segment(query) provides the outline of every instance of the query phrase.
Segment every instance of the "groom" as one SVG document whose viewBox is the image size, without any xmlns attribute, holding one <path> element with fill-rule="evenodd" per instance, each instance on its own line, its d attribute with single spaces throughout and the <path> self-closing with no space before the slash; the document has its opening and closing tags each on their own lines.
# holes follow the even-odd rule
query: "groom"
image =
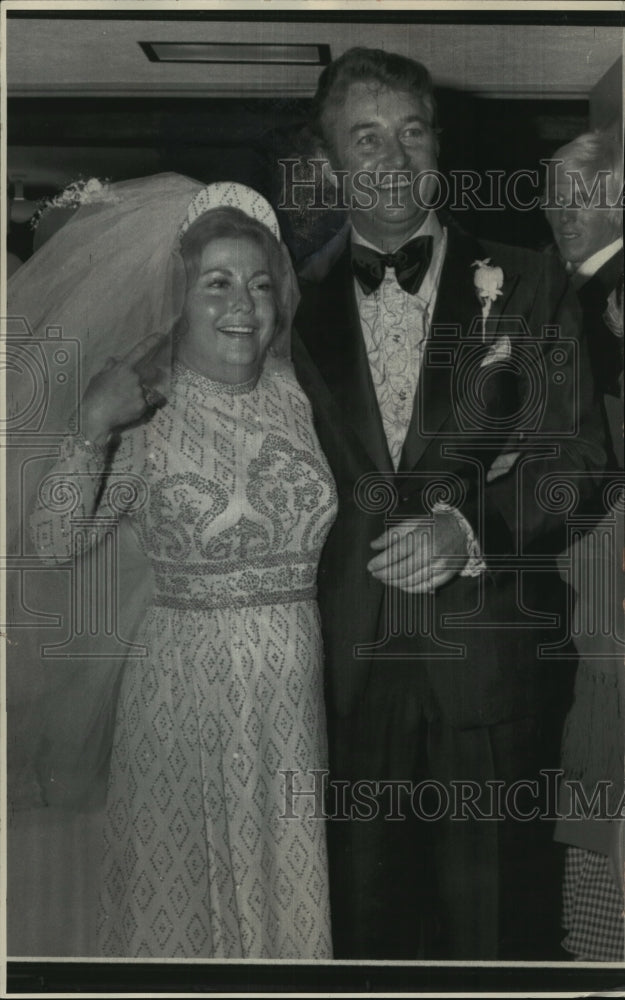
<svg viewBox="0 0 625 1000">
<path fill-rule="evenodd" d="M 437 139 L 431 77 L 420 63 L 378 50 L 351 49 L 323 71 L 314 100 L 312 124 L 329 182 L 342 186 L 351 212 L 348 238 L 323 249 L 304 276 L 293 347 L 297 373 L 313 404 L 317 431 L 337 483 L 340 507 L 319 568 L 319 597 L 326 648 L 331 765 L 328 804 L 335 954 L 338 959 L 545 959 L 557 957 L 559 873 L 548 815 L 549 778 L 539 773 L 558 766 L 558 746 L 574 663 L 567 637 L 567 595 L 553 558 L 567 544 L 566 507 L 555 482 L 570 479 L 582 500 L 591 494 L 605 455 L 576 314 L 560 265 L 528 251 L 476 241 L 428 208 L 436 201 Z M 497 476 L 492 463 L 504 451 L 517 459 Z"/>
</svg>

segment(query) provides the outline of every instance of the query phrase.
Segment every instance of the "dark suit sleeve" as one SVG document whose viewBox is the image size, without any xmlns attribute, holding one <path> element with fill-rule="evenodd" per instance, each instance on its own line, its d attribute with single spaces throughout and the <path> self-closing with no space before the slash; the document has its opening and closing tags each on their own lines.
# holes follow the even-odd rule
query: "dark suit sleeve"
<svg viewBox="0 0 625 1000">
<path fill-rule="evenodd" d="M 582 334 L 581 314 L 576 296 L 567 284 L 558 263 L 545 258 L 543 270 L 529 316 L 528 326 L 532 334 L 532 352 L 540 346 L 541 372 L 532 365 L 525 390 L 536 398 L 525 398 L 529 409 L 536 403 L 537 417 L 532 427 L 520 434 L 517 441 L 520 457 L 511 473 L 486 485 L 482 499 L 475 490 L 463 511 L 475 529 L 487 562 L 489 556 L 506 554 L 557 553 L 567 545 L 567 520 L 593 508 L 600 515 L 596 500 L 608 457 L 599 398 L 591 372 L 587 344 Z"/>
</svg>

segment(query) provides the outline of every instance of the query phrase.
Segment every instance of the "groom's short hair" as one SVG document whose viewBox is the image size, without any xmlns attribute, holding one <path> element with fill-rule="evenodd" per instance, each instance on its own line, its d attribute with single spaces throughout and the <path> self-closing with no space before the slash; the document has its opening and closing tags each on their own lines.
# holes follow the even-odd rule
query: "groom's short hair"
<svg viewBox="0 0 625 1000">
<path fill-rule="evenodd" d="M 390 89 L 407 92 L 423 101 L 430 112 L 430 126 L 435 127 L 436 108 L 431 77 L 426 67 L 415 60 L 379 49 L 353 47 L 328 65 L 320 75 L 312 106 L 311 127 L 316 139 L 325 147 L 331 146 L 330 123 L 333 110 L 341 105 L 351 84 L 359 82 L 371 82 Z"/>
</svg>

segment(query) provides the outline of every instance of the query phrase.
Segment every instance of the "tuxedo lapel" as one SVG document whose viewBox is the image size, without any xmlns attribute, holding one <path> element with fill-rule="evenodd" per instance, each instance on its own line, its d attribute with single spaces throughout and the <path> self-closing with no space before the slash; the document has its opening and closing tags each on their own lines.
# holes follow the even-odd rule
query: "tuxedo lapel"
<svg viewBox="0 0 625 1000">
<path fill-rule="evenodd" d="M 590 357 L 594 378 L 601 391 L 618 398 L 620 394 L 620 375 L 623 369 L 623 339 L 615 334 L 605 322 L 604 315 L 610 294 L 623 279 L 623 250 L 611 257 L 591 278 L 576 290 L 582 307 Z"/>
<path fill-rule="evenodd" d="M 475 350 L 471 352 L 471 365 L 480 365 L 499 329 L 502 315 L 518 281 L 518 275 L 505 275 L 502 296 L 493 303 L 486 325 L 486 338 L 482 337 L 482 314 L 474 283 L 473 261 L 485 259 L 486 251 L 475 239 L 459 230 L 451 224 L 448 229 L 448 241 L 430 330 L 426 342 L 421 372 L 415 398 L 413 411 L 405 442 L 400 467 L 401 471 L 413 469 L 439 429 L 448 417 L 454 403 L 454 375 L 461 345 L 474 344 Z"/>
<path fill-rule="evenodd" d="M 609 296 L 619 282 L 623 282 L 623 251 L 621 250 L 611 258 L 591 277 L 577 288 L 577 294 L 584 311 L 598 319 L 606 309 Z"/>
<path fill-rule="evenodd" d="M 624 254 L 621 248 L 607 261 L 599 269 L 588 281 L 583 283 L 579 289 L 578 294 L 583 304 L 586 295 L 589 291 L 593 296 L 593 304 L 598 303 L 605 304 L 610 294 L 619 282 L 623 280 Z"/>
<path fill-rule="evenodd" d="M 474 283 L 474 261 L 488 258 L 488 252 L 472 237 L 452 225 L 448 226 L 448 240 L 431 327 L 425 347 L 423 363 L 400 464 L 401 471 L 413 469 L 451 411 L 454 400 L 454 373 L 460 345 L 474 342 L 475 350 L 471 352 L 471 364 L 479 366 L 501 328 L 506 308 L 518 282 L 518 274 L 505 274 L 502 295 L 492 304 L 483 339 L 481 309 Z M 297 328 L 310 356 L 329 389 L 333 400 L 362 453 L 362 460 L 382 471 L 394 471 L 362 336 L 348 246 L 322 281 L 303 288 L 303 300 L 296 318 Z"/>
<path fill-rule="evenodd" d="M 380 471 L 391 471 L 393 467 L 380 414 L 361 329 L 349 257 L 348 248 L 323 281 L 304 290 L 303 302 L 296 318 L 296 325 L 312 359 L 325 382 L 344 420 L 366 454 L 367 464 L 372 463 Z"/>
</svg>

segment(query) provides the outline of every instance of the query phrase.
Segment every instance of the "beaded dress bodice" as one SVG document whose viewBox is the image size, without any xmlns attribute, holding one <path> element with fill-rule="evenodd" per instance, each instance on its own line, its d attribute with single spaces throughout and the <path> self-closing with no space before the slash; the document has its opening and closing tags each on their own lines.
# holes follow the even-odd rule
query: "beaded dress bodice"
<svg viewBox="0 0 625 1000">
<path fill-rule="evenodd" d="M 151 561 L 156 576 L 156 603 L 187 610 L 257 604 L 261 592 L 269 603 L 313 598 L 318 557 L 334 514 L 334 486 L 329 469 L 313 435 L 308 402 L 289 369 L 277 361 L 257 381 L 232 386 L 216 382 L 175 362 L 168 404 L 143 425 L 125 432 L 111 462 L 108 481 L 115 487 L 116 507 L 131 515 L 143 550 Z M 82 512 L 74 507 L 65 518 L 45 518 L 45 511 L 38 510 L 39 550 L 49 548 L 52 537 L 55 551 L 67 549 L 70 535 L 69 517 L 89 511 L 94 493 L 81 484 Z M 64 442 L 62 459 L 55 469 L 55 477 L 81 469 L 92 472 L 92 485 L 101 469 L 101 456 L 70 436 Z M 97 512 L 107 516 L 106 493 Z M 133 486 L 124 491 L 124 475 L 133 477 Z"/>
</svg>

